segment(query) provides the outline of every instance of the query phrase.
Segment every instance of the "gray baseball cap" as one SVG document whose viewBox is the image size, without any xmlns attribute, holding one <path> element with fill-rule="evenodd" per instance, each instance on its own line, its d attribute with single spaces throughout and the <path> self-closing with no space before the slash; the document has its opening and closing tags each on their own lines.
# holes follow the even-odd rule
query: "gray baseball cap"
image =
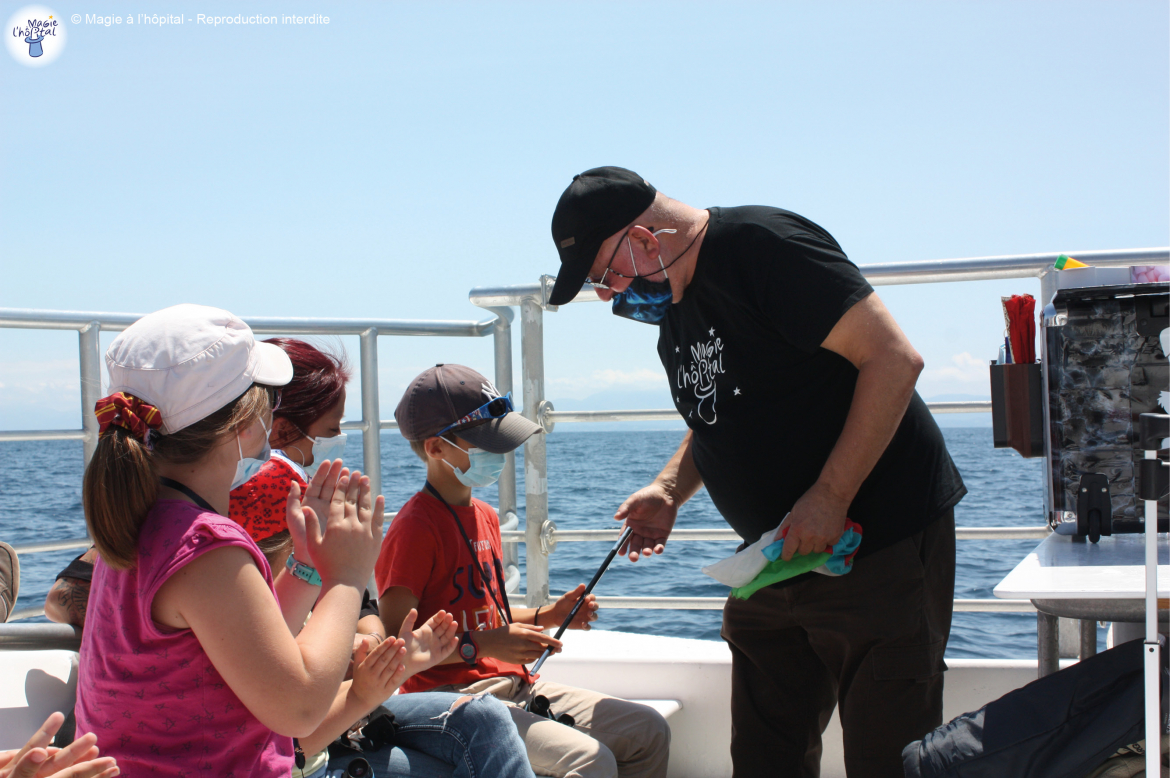
<svg viewBox="0 0 1170 778">
<path fill-rule="evenodd" d="M 420 441 L 435 436 L 446 427 L 454 425 L 448 432 L 467 441 L 477 448 L 493 453 L 507 453 L 522 445 L 531 435 L 543 431 L 541 427 L 512 410 L 492 417 L 485 408 L 484 416 L 458 424 L 465 417 L 473 414 L 494 400 L 503 399 L 490 380 L 468 367 L 454 364 L 439 364 L 427 370 L 411 381 L 394 413 L 401 433 L 408 441 Z M 494 410 L 501 411 L 502 404 Z"/>
</svg>

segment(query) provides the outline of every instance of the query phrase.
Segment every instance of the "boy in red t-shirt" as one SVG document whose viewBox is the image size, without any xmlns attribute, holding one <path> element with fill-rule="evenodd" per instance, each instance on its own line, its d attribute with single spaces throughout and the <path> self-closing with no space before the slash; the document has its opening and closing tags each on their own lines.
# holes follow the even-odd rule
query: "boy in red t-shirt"
<svg viewBox="0 0 1170 778">
<path fill-rule="evenodd" d="M 429 690 L 492 694 L 508 704 L 536 773 L 557 776 L 666 776 L 671 731 L 665 719 L 652 708 L 586 690 L 530 679 L 524 664 L 536 660 L 548 645 L 559 651 L 561 643 L 544 632 L 558 627 L 584 592 L 584 583 L 546 607 L 510 609 L 504 592 L 498 515 L 489 504 L 472 498 L 472 488 L 493 484 L 503 469 L 504 455 L 542 429 L 513 411 L 510 397 L 501 397 L 490 381 L 468 367 L 439 364 L 412 380 L 394 414 L 400 430 L 427 467 L 427 484 L 397 513 L 383 542 L 374 573 L 383 623 L 399 623 L 410 608 L 417 608 L 421 621 L 440 609 L 453 613 L 463 632 L 458 650 L 442 663 L 409 679 L 402 688 L 403 693 Z M 569 714 L 575 723 L 571 727 L 524 709 L 538 694 L 548 699 L 553 715 Z M 597 603 L 591 594 L 570 627 L 585 630 L 597 616 Z"/>
</svg>

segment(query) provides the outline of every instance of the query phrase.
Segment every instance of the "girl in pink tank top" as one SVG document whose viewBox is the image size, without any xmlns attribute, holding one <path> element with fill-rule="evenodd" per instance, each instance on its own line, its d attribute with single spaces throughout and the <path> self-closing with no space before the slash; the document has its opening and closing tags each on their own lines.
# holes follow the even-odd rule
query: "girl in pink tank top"
<svg viewBox="0 0 1170 778">
<path fill-rule="evenodd" d="M 246 324 L 224 310 L 182 304 L 144 317 L 119 335 L 106 353 L 111 395 L 96 404 L 101 436 L 85 475 L 83 494 L 87 525 L 100 556 L 95 568 L 80 662 L 77 707 L 78 736 L 93 731 L 128 775 L 289 777 L 294 765 L 293 737 L 306 737 L 328 723 L 348 664 L 361 597 L 379 549 L 384 501 L 371 498 L 368 479 L 343 469 L 340 462 L 323 462 L 303 495 L 296 485 L 290 493 L 287 519 L 296 547 L 290 568 L 275 577 L 250 536 L 227 516 L 230 490 L 249 478 L 267 457 L 271 409 L 293 372 L 288 357 L 276 346 L 256 342 Z M 402 641 L 385 641 L 398 658 Z"/>
</svg>

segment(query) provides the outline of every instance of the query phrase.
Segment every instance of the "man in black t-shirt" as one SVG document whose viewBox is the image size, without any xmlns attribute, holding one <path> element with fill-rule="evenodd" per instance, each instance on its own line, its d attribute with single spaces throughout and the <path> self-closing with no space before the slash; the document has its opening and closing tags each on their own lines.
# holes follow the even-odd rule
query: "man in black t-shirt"
<svg viewBox="0 0 1170 778">
<path fill-rule="evenodd" d="M 950 628 L 954 570 L 954 507 L 966 492 L 936 424 L 914 387 L 923 363 L 883 304 L 829 232 L 795 213 L 761 206 L 699 210 L 666 197 L 632 171 L 608 166 L 577 175 L 558 202 L 551 226 L 562 264 L 549 304 L 566 304 L 589 281 L 603 300 L 614 300 L 614 314 L 659 326 L 658 350 L 677 408 L 689 427 L 681 446 L 655 481 L 627 498 L 614 515 L 635 530 L 624 552 L 632 559 L 662 553 L 681 504 L 705 485 L 716 507 L 748 545 L 780 524 L 787 532 L 782 558 L 822 551 L 840 538 L 847 518 L 861 525 L 864 536 L 851 573 L 837 578 L 809 573 L 763 589 L 747 600 L 730 599 L 725 607 L 723 633 L 733 652 L 732 754 L 736 775 L 818 775 L 823 729 L 839 704 L 849 776 L 902 776 L 900 749 L 941 723 L 943 655 Z"/>
</svg>

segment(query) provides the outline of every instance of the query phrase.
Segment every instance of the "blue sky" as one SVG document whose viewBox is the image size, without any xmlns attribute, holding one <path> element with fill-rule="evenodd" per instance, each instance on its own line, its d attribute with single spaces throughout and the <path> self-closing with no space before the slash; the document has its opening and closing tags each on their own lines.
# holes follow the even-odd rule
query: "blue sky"
<svg viewBox="0 0 1170 778">
<path fill-rule="evenodd" d="M 483 320 L 466 295 L 474 286 L 530 283 L 558 267 L 548 228 L 552 207 L 573 174 L 600 164 L 634 168 L 665 193 L 697 206 L 763 203 L 795 210 L 830 230 L 857 264 L 1016 253 L 1160 246 L 1170 244 L 1170 52 L 1165 2 L 733 3 L 215 3 L 92 2 L 88 5 L 47 4 L 67 24 L 67 46 L 56 61 L 37 69 L 0 59 L 0 307 L 144 312 L 184 301 L 217 305 L 241 314 Z M 602 304 L 568 306 L 545 317 L 548 395 L 566 406 L 625 401 L 662 408 L 669 402 L 651 327 L 612 317 Z M 986 366 L 1003 334 L 999 295 L 1039 291 L 1037 281 L 882 287 L 879 292 L 928 363 L 919 385 L 923 396 L 987 394 Z M 76 335 L 0 329 L 0 428 L 77 425 Z M 491 371 L 491 340 L 382 339 L 383 415 L 388 417 L 407 379 L 437 361 L 458 361 Z M 329 25 L 212 26 L 195 22 L 197 15 L 326 14 Z M 160 13 L 180 14 L 191 21 L 170 26 L 85 23 L 85 16 Z M 0 18 L 8 19 L 22 4 L 2 3 Z M 356 341 L 341 341 L 356 360 Z"/>
</svg>

